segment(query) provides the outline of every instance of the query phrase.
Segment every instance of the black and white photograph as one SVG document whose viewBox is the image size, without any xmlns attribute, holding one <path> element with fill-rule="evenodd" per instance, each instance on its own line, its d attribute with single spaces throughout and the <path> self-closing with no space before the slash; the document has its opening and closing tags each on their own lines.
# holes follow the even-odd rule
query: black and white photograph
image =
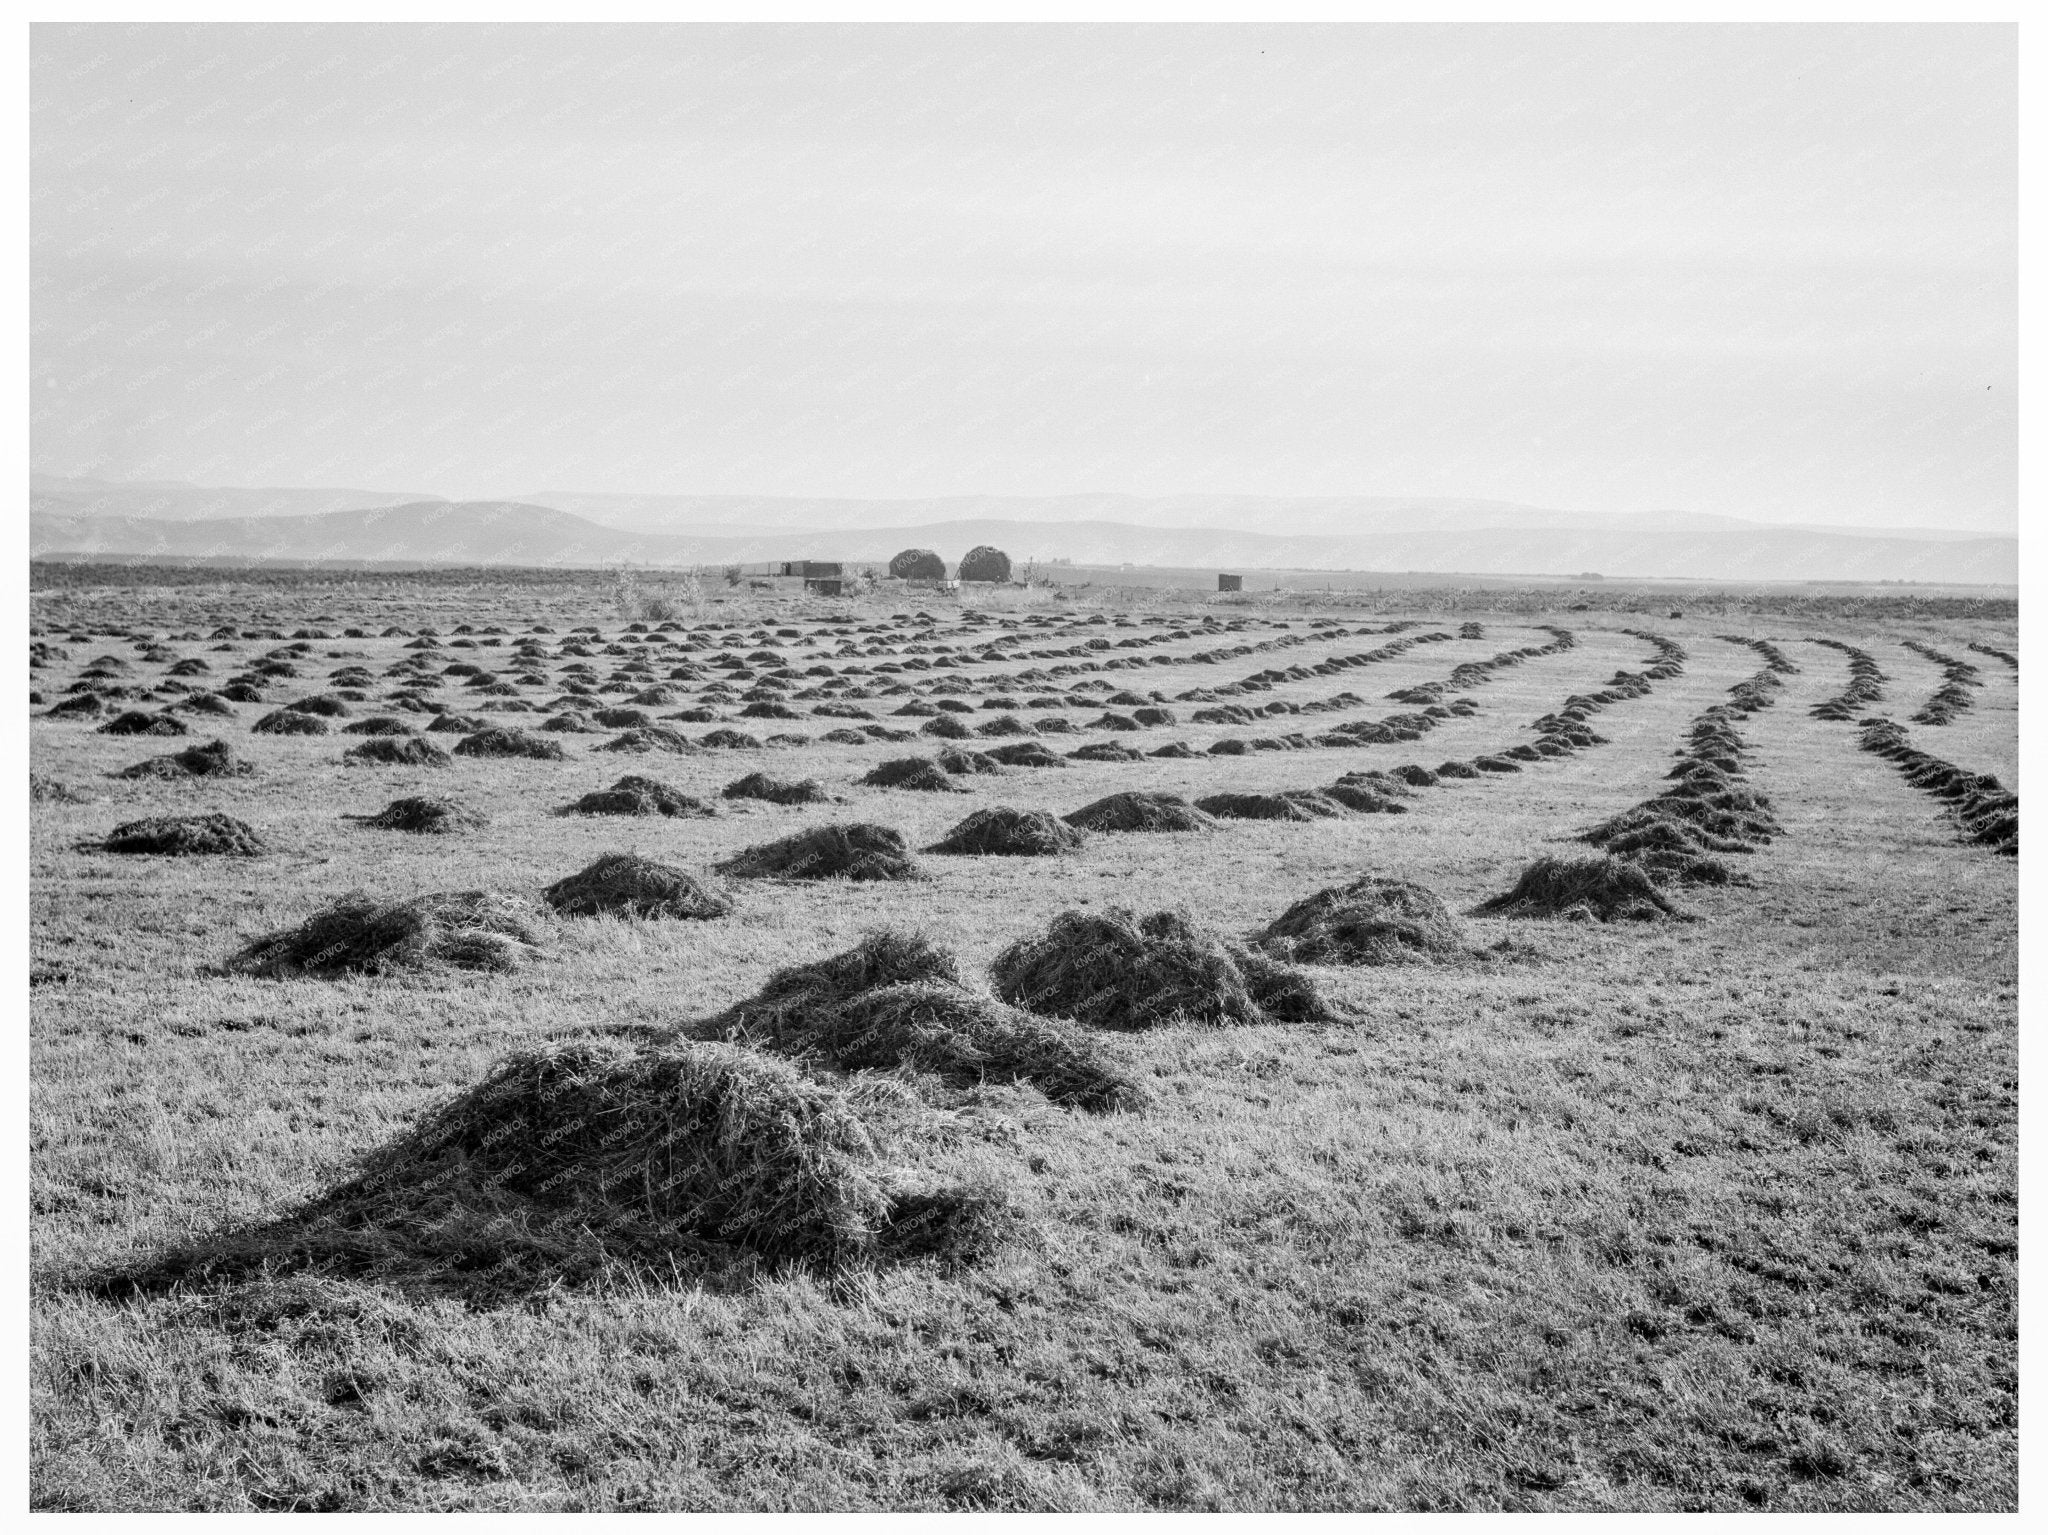
<svg viewBox="0 0 2048 1535">
<path fill-rule="evenodd" d="M 84 1513 L 2018 1514 L 2021 28 L 2011 20 L 894 19 L 56 20 L 25 24 L 27 578 L 24 1481 L 30 1510 Z"/>
</svg>

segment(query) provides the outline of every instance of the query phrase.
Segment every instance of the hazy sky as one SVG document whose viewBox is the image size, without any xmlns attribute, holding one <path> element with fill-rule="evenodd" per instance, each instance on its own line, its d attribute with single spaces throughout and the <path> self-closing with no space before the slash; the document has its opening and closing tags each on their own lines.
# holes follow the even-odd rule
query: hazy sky
<svg viewBox="0 0 2048 1535">
<path fill-rule="evenodd" d="M 38 26 L 32 46 L 34 466 L 47 472 L 237 485 L 344 485 L 472 497 L 551 489 L 882 496 L 1100 491 L 1480 496 L 1609 511 L 1679 508 L 1777 520 L 2012 527 L 2016 492 L 2016 51 L 2010 27 L 754 27 Z"/>
</svg>

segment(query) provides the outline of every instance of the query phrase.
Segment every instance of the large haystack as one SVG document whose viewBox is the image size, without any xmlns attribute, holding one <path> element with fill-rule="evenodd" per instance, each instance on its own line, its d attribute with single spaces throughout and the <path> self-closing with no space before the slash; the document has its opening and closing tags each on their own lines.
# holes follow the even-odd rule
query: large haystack
<svg viewBox="0 0 2048 1535">
<path fill-rule="evenodd" d="M 1566 860 L 1545 855 L 1527 868 L 1513 889 L 1479 904 L 1473 914 L 1602 922 L 1660 920 L 1685 916 L 1660 893 L 1646 872 L 1629 861 L 1608 857 Z"/>
<path fill-rule="evenodd" d="M 438 797 L 415 796 L 396 799 L 375 815 L 354 817 L 364 825 L 421 834 L 451 834 L 483 828 L 489 824 L 486 814 L 460 802 Z"/>
<path fill-rule="evenodd" d="M 563 807 L 559 814 L 596 814 L 644 816 L 661 815 L 674 817 L 711 816 L 716 813 L 713 807 L 661 781 L 640 775 L 624 775 L 607 789 L 588 792 L 569 806 Z"/>
<path fill-rule="evenodd" d="M 1130 912 L 1112 907 L 1101 914 L 1065 911 L 1041 934 L 1021 940 L 999 955 L 990 971 L 998 997 L 1026 1010 L 1063 1016 L 1094 1027 L 1129 1030 L 1175 1022 L 1255 1024 L 1288 1021 L 1324 1021 L 1336 1016 L 1307 974 L 1264 957 L 1226 937 L 1198 928 L 1178 912 L 1159 912 L 1141 919 Z"/>
<path fill-rule="evenodd" d="M 1049 856 L 1074 851 L 1084 843 L 1086 834 L 1043 810 L 1019 810 L 1006 807 L 992 807 L 972 813 L 949 830 L 943 838 L 925 850 L 931 853 L 1024 856 Z"/>
<path fill-rule="evenodd" d="M 1124 832 L 1128 831 L 1171 832 L 1213 829 L 1217 820 L 1178 795 L 1159 791 L 1126 791 L 1101 798 L 1064 817 L 1069 824 L 1087 831 Z"/>
<path fill-rule="evenodd" d="M 1365 875 L 1344 886 L 1322 890 L 1293 904 L 1256 936 L 1256 943 L 1278 958 L 1301 962 L 1340 965 L 1373 965 L 1454 957 L 1466 947 L 1449 910 L 1435 893 L 1408 881 Z"/>
<path fill-rule="evenodd" d="M 103 851 L 126 854 L 256 856 L 268 851 L 265 841 L 248 823 L 221 813 L 146 818 L 117 826 L 102 842 Z"/>
<path fill-rule="evenodd" d="M 955 958 L 917 935 L 887 930 L 869 935 L 851 951 L 775 973 L 757 996 L 736 1006 L 719 1021 L 730 1039 L 781 1052 L 813 1058 L 839 1070 L 910 1068 L 960 1088 L 986 1080 L 1033 1083 L 1052 1100 L 1095 1110 L 1135 1106 L 1142 1097 L 1134 1082 L 1105 1064 L 1090 1041 L 1062 1024 L 1010 1007 L 965 984 Z"/>
<path fill-rule="evenodd" d="M 706 920 L 731 914 L 733 900 L 714 885 L 672 866 L 624 852 L 603 855 L 584 869 L 549 886 L 542 896 L 548 905 L 563 915 L 591 916 L 606 915 Z"/>
<path fill-rule="evenodd" d="M 772 843 L 749 848 L 714 866 L 717 872 L 743 878 L 806 879 L 844 879 L 862 882 L 908 880 L 923 877 L 898 831 L 868 822 L 815 827 Z"/>
<path fill-rule="evenodd" d="M 237 777 L 253 775 L 254 767 L 238 757 L 224 740 L 215 740 L 168 755 L 150 758 L 120 770 L 112 776 L 125 779 L 184 779 L 196 777 Z"/>
<path fill-rule="evenodd" d="M 534 955 L 539 939 L 540 912 L 528 902 L 480 891 L 433 893 L 404 901 L 381 902 L 360 894 L 341 897 L 297 926 L 254 940 L 227 962 L 231 971 L 265 977 L 371 975 L 444 968 L 504 971 L 514 969 Z"/>
</svg>

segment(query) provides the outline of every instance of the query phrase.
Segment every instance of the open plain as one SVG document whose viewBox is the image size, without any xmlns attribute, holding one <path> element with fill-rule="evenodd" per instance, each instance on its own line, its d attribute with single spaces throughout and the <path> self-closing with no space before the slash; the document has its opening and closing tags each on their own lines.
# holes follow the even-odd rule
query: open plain
<svg viewBox="0 0 2048 1535">
<path fill-rule="evenodd" d="M 32 596 L 33 1493 L 45 1509 L 2004 1509 L 2016 1502 L 2016 625 L 2011 601 L 1838 596 L 1809 603 L 1517 592 L 887 594 L 845 601 L 742 591 L 675 604 L 560 579 L 117 577 L 74 570 Z M 1395 881 L 1411 906 L 1311 944 L 1273 926 L 1300 901 Z M 1546 857 L 1579 868 L 1592 894 L 1541 904 L 1523 874 Z"/>
</svg>

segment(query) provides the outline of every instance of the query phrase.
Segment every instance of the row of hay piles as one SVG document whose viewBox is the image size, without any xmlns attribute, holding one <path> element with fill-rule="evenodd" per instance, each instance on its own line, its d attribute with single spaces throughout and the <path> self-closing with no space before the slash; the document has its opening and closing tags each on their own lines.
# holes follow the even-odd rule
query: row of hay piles
<svg viewBox="0 0 2048 1535">
<path fill-rule="evenodd" d="M 1911 719 L 1912 723 L 1940 726 L 1949 723 L 1957 714 L 1971 707 L 1973 698 L 1970 690 L 1982 686 L 1980 670 L 1976 666 L 1917 641 L 1903 641 L 1905 647 L 1942 667 L 1944 683 Z"/>
<path fill-rule="evenodd" d="M 1195 807 L 1211 816 L 1224 819 L 1283 820 L 1296 822 L 1343 817 L 1350 813 L 1346 805 L 1324 790 L 1302 789 L 1267 793 L 1226 793 L 1209 796 L 1195 802 Z"/>
<path fill-rule="evenodd" d="M 1860 748 L 1892 761 L 1911 785 L 1945 802 L 1967 839 L 2008 856 L 2018 856 L 2018 796 L 1992 775 L 1972 774 L 1949 762 L 1913 747 L 1903 726 L 1883 717 L 1863 720 L 1859 741 Z"/>
<path fill-rule="evenodd" d="M 778 970 L 757 994 L 712 1022 L 727 1040 L 813 1060 L 840 1071 L 910 1069 L 959 1088 L 985 1081 L 1031 1083 L 1053 1101 L 1096 1111 L 1137 1106 L 1142 1097 L 1134 1081 L 1104 1061 L 1097 1046 L 1070 1025 L 1007 1005 L 966 982 L 954 957 L 914 934 L 885 931 L 867 936 L 855 948 L 821 961 Z"/>
<path fill-rule="evenodd" d="M 1180 913 L 1167 911 L 1141 917 L 1119 907 L 1099 913 L 1063 911 L 1046 930 L 1005 948 L 990 968 L 995 992 L 1003 1000 L 1031 1012 L 1053 1014 L 1097 1029 L 1140 1030 L 1171 1023 L 1243 1024 L 1331 1021 L 1339 1017 L 1307 974 L 1222 935 L 1198 927 Z"/>
<path fill-rule="evenodd" d="M 1835 639 L 1817 638 L 1811 642 L 1839 651 L 1848 658 L 1850 682 L 1842 692 L 1812 707 L 1811 717 L 1833 721 L 1846 721 L 1856 718 L 1870 706 L 1883 698 L 1883 685 L 1889 680 L 1869 652 Z"/>
<path fill-rule="evenodd" d="M 1174 832 L 1212 829 L 1216 819 L 1176 794 L 1162 791 L 1124 791 L 1095 800 L 1062 818 L 1071 826 L 1092 832 Z"/>
<path fill-rule="evenodd" d="M 1970 650 L 1996 658 L 2013 670 L 2017 671 L 2019 664 L 2017 656 L 2011 652 L 1978 642 L 1972 641 L 1967 645 Z"/>
</svg>

